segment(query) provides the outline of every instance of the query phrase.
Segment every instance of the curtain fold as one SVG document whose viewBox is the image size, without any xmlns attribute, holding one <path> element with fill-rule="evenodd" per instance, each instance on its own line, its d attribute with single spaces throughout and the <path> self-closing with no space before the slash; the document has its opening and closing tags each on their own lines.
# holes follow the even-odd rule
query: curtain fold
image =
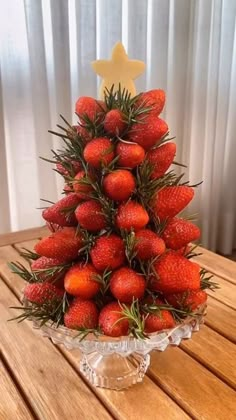
<svg viewBox="0 0 236 420">
<path fill-rule="evenodd" d="M 55 128 L 60 121 L 59 113 L 74 122 L 73 107 L 77 98 L 83 95 L 96 96 L 100 82 L 91 69 L 90 62 L 98 58 L 108 58 L 112 47 L 119 39 L 123 42 L 130 57 L 146 61 L 146 72 L 137 81 L 137 91 L 161 87 L 167 92 L 167 104 L 163 116 L 167 120 L 172 135 L 176 136 L 177 150 L 177 160 L 187 164 L 186 177 L 193 184 L 203 180 L 203 184 L 196 189 L 196 197 L 187 210 L 187 214 L 198 213 L 203 245 L 228 255 L 236 244 L 236 193 L 234 183 L 236 176 L 236 143 L 235 139 L 236 125 L 235 113 L 236 105 L 236 1 L 228 0 L 15 0 L 8 2 L 1 0 L 0 28 L 1 39 L 0 50 L 0 162 L 1 193 L 0 210 L 0 233 L 36 226 L 42 224 L 40 211 L 34 209 L 42 206 L 41 198 L 55 201 L 61 195 L 62 181 L 39 156 L 50 157 L 50 149 L 60 147 L 60 140 L 51 136 L 47 130 Z"/>
</svg>

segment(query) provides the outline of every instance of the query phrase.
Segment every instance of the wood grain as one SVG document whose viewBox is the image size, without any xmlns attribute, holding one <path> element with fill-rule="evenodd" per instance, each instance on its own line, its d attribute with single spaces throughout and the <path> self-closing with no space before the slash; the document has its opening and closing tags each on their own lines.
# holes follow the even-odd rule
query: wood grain
<svg viewBox="0 0 236 420">
<path fill-rule="evenodd" d="M 169 419 L 177 420 L 178 419 L 183 420 L 190 417 L 167 395 L 152 381 L 146 376 L 143 383 L 130 388 L 124 391 L 117 391 L 99 388 L 95 388 L 94 391 L 97 395 L 109 409 L 115 417 L 120 420 L 133 420 L 137 419 L 148 420 L 155 418 L 155 420 L 162 420 L 167 418 L 167 412 Z M 80 353 L 78 349 L 71 352 L 62 347 L 61 350 L 78 371 L 78 360 L 80 357 Z"/>
<path fill-rule="evenodd" d="M 6 234 L 0 235 L 0 246 L 2 246 L 14 244 L 20 242 L 29 240 L 37 238 L 45 235 L 48 234 L 48 230 L 46 226 L 35 228 L 14 232 Z"/>
<path fill-rule="evenodd" d="M 17 388 L 16 388 L 3 364 L 0 358 L 0 393 L 1 397 L 0 398 L 0 419 L 5 420 L 3 419 L 10 420 L 30 420 L 34 418 L 31 414 L 24 401 L 21 397 Z"/>
<path fill-rule="evenodd" d="M 207 315 L 205 319 L 205 323 L 210 327 L 222 335 L 230 340 L 234 343 L 236 343 L 236 311 L 235 311 L 222 303 L 210 297 L 208 297 Z"/>
<path fill-rule="evenodd" d="M 34 410 L 42 420 L 47 419 L 83 419 L 87 418 L 92 419 L 110 419 L 111 417 L 95 396 L 89 389 L 66 361 L 48 339 L 42 338 L 40 332 L 32 329 L 32 324 L 26 321 L 20 325 L 15 322 L 7 322 L 8 319 L 20 313 L 16 310 L 8 309 L 10 305 L 19 306 L 19 303 L 7 286 L 0 280 L 0 328 L 1 334 L 0 349 L 15 375 L 17 381 L 24 390 Z"/>
<path fill-rule="evenodd" d="M 206 249 L 198 246 L 197 250 L 203 254 L 199 256 L 194 259 L 203 267 L 210 271 L 210 272 L 215 274 L 235 284 L 236 284 L 236 264 L 235 262 Z"/>
<path fill-rule="evenodd" d="M 180 347 L 197 360 L 235 389 L 236 389 L 236 370 L 235 366 L 236 354 L 236 346 L 216 332 L 206 326 L 202 326 L 200 330 L 197 334 L 193 334 L 191 340 L 183 340 Z"/>
<path fill-rule="evenodd" d="M 215 291 L 212 291 L 208 290 L 207 293 L 215 299 L 223 303 L 231 308 L 236 310 L 236 286 L 229 282 L 218 276 L 214 275 L 212 279 L 215 282 L 221 287 Z"/>
<path fill-rule="evenodd" d="M 224 420 L 234 420 L 236 417 L 236 407 L 234 402 L 235 392 L 199 363 L 192 358 L 177 347 L 167 348 L 163 353 L 157 352 L 152 352 L 152 358 L 151 367 L 149 371 L 150 376 L 174 399 L 189 413 L 196 419 L 213 420 L 211 419 Z"/>
<path fill-rule="evenodd" d="M 15 274 L 12 273 L 10 268 L 8 267 L 7 262 L 15 262 L 17 261 L 21 263 L 26 267 L 29 268 L 29 264 L 28 263 L 24 258 L 20 257 L 19 253 L 11 246 L 7 245 L 9 246 L 0 247 L 0 273 L 11 290 L 18 295 L 19 297 L 21 293 L 25 284 L 25 283 L 20 277 Z"/>
</svg>

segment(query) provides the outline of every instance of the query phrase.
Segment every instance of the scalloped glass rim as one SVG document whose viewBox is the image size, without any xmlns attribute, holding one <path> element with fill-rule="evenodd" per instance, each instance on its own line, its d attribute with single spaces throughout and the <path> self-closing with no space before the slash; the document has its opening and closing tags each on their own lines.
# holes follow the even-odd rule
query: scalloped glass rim
<svg viewBox="0 0 236 420">
<path fill-rule="evenodd" d="M 206 311 L 207 305 L 205 304 L 199 307 L 196 316 L 187 318 L 173 329 L 163 330 L 156 333 L 149 334 L 147 339 L 138 339 L 130 335 L 128 336 L 116 337 L 114 338 L 102 335 L 96 336 L 94 334 L 90 334 L 81 340 L 76 330 L 69 329 L 64 326 L 57 327 L 49 322 L 41 326 L 39 320 L 32 318 L 34 328 L 40 329 L 44 336 L 50 337 L 55 344 L 64 344 L 69 349 L 79 348 L 84 353 L 88 354 L 93 352 L 97 352 L 101 354 L 111 354 L 115 353 L 123 355 L 125 357 L 133 352 L 143 354 L 147 354 L 154 349 L 162 351 L 169 345 L 179 345 L 182 339 L 191 338 L 193 331 L 198 331 L 200 326 L 203 322 Z"/>
</svg>

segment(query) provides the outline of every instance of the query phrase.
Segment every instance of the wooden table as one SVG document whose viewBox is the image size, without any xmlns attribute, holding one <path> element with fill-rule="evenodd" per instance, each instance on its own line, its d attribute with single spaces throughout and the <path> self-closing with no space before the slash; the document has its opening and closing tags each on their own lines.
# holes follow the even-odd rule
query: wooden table
<svg viewBox="0 0 236 420">
<path fill-rule="evenodd" d="M 44 227 L 0 236 L 0 420 L 25 420 L 35 418 L 45 420 L 72 419 L 123 419 L 132 420 L 161 419 L 166 420 L 191 418 L 217 420 L 236 419 L 236 403 L 235 399 L 236 377 L 236 353 L 234 344 L 236 340 L 236 263 L 203 249 L 202 256 L 197 258 L 199 263 L 213 273 L 221 289 L 215 293 L 210 292 L 207 319 L 200 332 L 194 335 L 192 339 L 182 342 L 181 347 L 172 347 L 163 352 L 153 352 L 151 366 L 143 383 L 121 392 L 96 388 L 92 388 L 80 374 L 78 365 L 79 351 L 69 352 L 63 347 L 56 346 L 49 339 L 43 338 L 38 330 L 34 330 L 30 322 L 26 321 L 20 324 L 6 321 L 17 313 L 8 306 L 19 306 L 23 281 L 11 273 L 6 264 L 7 261 L 19 261 L 27 265 L 26 261 L 18 253 L 22 247 L 32 248 L 39 237 L 45 234 Z"/>
</svg>

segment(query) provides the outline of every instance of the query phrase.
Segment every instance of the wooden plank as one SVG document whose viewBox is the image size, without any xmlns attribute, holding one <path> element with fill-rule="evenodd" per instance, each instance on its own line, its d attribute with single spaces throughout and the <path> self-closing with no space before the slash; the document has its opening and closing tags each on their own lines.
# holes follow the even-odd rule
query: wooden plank
<svg viewBox="0 0 236 420">
<path fill-rule="evenodd" d="M 236 346 L 216 332 L 206 326 L 202 326 L 198 334 L 193 334 L 191 340 L 183 340 L 180 347 L 201 363 L 235 389 L 236 389 L 236 371 L 235 367 L 236 353 Z"/>
<path fill-rule="evenodd" d="M 34 418 L 31 414 L 14 383 L 11 379 L 8 373 L 3 364 L 0 358 L 0 396 L 1 394 L 0 403 L 0 419 L 4 419 L 11 420 L 15 419 L 20 420 L 30 420 Z"/>
<path fill-rule="evenodd" d="M 203 366 L 177 347 L 170 347 L 162 353 L 153 351 L 151 367 L 148 374 L 174 399 L 195 419 L 213 420 L 212 418 L 219 420 L 233 420 L 236 418 L 235 393 L 232 389 L 220 380 Z"/>
<path fill-rule="evenodd" d="M 223 303 L 231 308 L 236 310 L 236 286 L 220 277 L 214 275 L 212 279 L 215 283 L 216 281 L 220 287 L 220 288 L 215 291 L 212 291 L 208 290 L 207 293 L 215 299 Z"/>
<path fill-rule="evenodd" d="M 143 420 L 147 420 L 153 416 L 153 409 L 158 410 L 159 416 L 158 418 L 162 419 L 168 410 L 173 419 L 182 419 L 189 418 L 182 409 L 177 406 L 170 398 L 149 379 L 145 378 L 144 386 L 135 386 L 126 391 L 128 397 L 124 399 L 124 392 L 120 392 L 109 390 L 104 390 L 99 388 L 95 388 L 94 391 L 97 395 L 109 409 L 116 418 L 126 420 L 127 418 L 134 419 L 138 417 L 144 406 L 144 401 L 148 401 L 153 400 L 151 404 L 147 403 L 145 409 Z M 2 253 L 2 265 L 0 261 L 0 272 L 4 277 L 11 284 L 16 295 L 20 297 L 22 287 L 21 280 L 14 283 L 12 277 L 16 275 L 11 274 L 9 269 L 3 262 L 4 258 L 9 258 L 13 259 L 19 257 L 15 249 L 11 247 L 5 247 L 0 249 L 0 256 L 2 251 L 5 249 L 5 253 Z M 72 352 L 66 351 L 62 346 L 61 350 L 71 362 L 76 370 L 79 372 L 78 363 L 80 356 L 80 352 L 75 350 Z M 26 242 L 22 245 L 29 248 L 30 243 Z M 25 263 L 24 259 L 20 260 L 24 265 Z"/>
<path fill-rule="evenodd" d="M 26 321 L 20 325 L 15 322 L 7 322 L 8 319 L 19 314 L 17 310 L 9 309 L 9 305 L 18 306 L 19 302 L 5 284 L 0 279 L 0 329 L 1 333 L 0 350 L 14 374 L 17 381 L 24 390 L 34 410 L 41 419 L 54 419 L 56 420 L 68 418 L 75 419 L 80 418 L 99 419 L 111 419 L 110 415 L 73 369 L 52 344 L 48 339 L 42 338 L 40 332 L 32 328 L 32 324 Z"/>
<path fill-rule="evenodd" d="M 29 267 L 29 265 L 25 259 L 19 256 L 19 254 L 12 246 L 8 245 L 9 246 L 0 247 L 0 273 L 13 292 L 17 294 L 17 296 L 20 296 L 22 291 L 25 284 L 25 282 L 18 276 L 12 273 L 10 269 L 7 264 L 7 262 L 16 261 L 18 261 L 22 263 L 25 267 Z"/>
<path fill-rule="evenodd" d="M 0 247 L 3 246 L 12 244 L 37 238 L 45 235 L 48 234 L 48 230 L 45 225 L 44 227 L 40 227 L 19 231 L 0 235 Z"/>
<path fill-rule="evenodd" d="M 31 251 L 34 251 L 34 247 L 39 241 L 39 239 L 34 239 L 27 241 L 23 241 L 16 244 L 12 244 L 13 248 L 17 250 L 20 253 L 25 251 L 24 248 L 25 248 Z"/>
<path fill-rule="evenodd" d="M 205 319 L 205 323 L 214 330 L 216 331 L 236 344 L 236 312 L 227 306 L 220 302 L 214 299 L 209 296 L 208 300 L 207 315 Z"/>
<path fill-rule="evenodd" d="M 145 377 L 143 383 L 134 386 L 124 391 L 119 391 L 119 392 L 112 390 L 99 388 L 95 388 L 94 391 L 98 397 L 102 400 L 105 406 L 109 407 L 109 412 L 110 410 L 116 419 L 123 420 L 133 420 L 141 418 L 143 420 L 148 420 L 152 418 L 159 420 L 167 418 L 175 420 L 178 419 L 182 420 L 190 417 L 152 381 L 147 377 Z M 78 365 L 78 358 L 82 357 L 78 349 L 71 352 L 62 347 L 61 350 L 72 364 L 76 370 L 79 370 Z"/>
<path fill-rule="evenodd" d="M 198 246 L 197 251 L 203 254 L 195 258 L 195 259 L 200 265 L 216 275 L 221 277 L 235 284 L 236 284 L 236 262 L 233 261 L 206 249 Z"/>
</svg>

